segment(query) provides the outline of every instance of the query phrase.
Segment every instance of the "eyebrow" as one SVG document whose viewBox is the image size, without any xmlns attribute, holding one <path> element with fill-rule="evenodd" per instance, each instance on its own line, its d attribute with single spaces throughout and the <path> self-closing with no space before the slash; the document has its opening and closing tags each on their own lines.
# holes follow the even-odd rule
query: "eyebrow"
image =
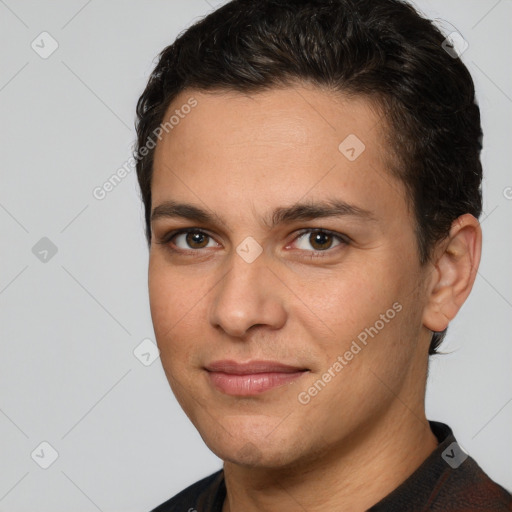
<svg viewBox="0 0 512 512">
<path fill-rule="evenodd" d="M 263 219 L 263 225 L 270 229 L 280 224 L 287 224 L 296 221 L 306 221 L 329 217 L 352 217 L 364 220 L 373 221 L 377 220 L 373 213 L 367 210 L 339 199 L 331 199 L 317 202 L 307 202 L 297 203 L 290 206 L 276 208 L 269 218 Z M 151 215 L 151 222 L 161 218 L 182 218 L 205 224 L 219 224 L 227 227 L 227 222 L 221 217 L 215 213 L 190 204 L 173 201 L 165 201 L 154 208 Z"/>
</svg>

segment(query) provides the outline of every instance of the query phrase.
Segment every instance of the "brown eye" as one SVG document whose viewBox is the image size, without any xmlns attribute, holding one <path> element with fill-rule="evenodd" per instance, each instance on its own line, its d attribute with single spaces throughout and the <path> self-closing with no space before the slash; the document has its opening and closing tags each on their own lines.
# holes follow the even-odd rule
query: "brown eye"
<svg viewBox="0 0 512 512">
<path fill-rule="evenodd" d="M 324 232 L 314 232 L 310 234 L 309 241 L 312 247 L 316 250 L 324 250 L 330 248 L 332 244 L 333 239 L 332 235 Z"/>
<path fill-rule="evenodd" d="M 214 247 L 217 245 L 210 235 L 200 230 L 184 230 L 164 238 L 165 239 L 161 242 L 170 246 L 175 246 L 177 251 L 184 251 L 197 250 L 209 247 Z"/>
<path fill-rule="evenodd" d="M 190 248 L 201 248 L 205 247 L 208 243 L 209 236 L 204 233 L 200 232 L 187 232 L 186 235 L 186 242 Z"/>
<path fill-rule="evenodd" d="M 294 243 L 297 248 L 311 253 L 320 252 L 326 252 L 330 249 L 334 248 L 337 246 L 347 244 L 348 242 L 344 236 L 327 230 L 316 229 L 314 230 L 305 230 L 299 235 Z"/>
</svg>

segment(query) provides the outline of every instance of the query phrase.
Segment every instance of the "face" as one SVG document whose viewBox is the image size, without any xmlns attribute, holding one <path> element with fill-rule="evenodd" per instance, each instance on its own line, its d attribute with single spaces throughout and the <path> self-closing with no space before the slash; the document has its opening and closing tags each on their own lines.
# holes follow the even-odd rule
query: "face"
<svg viewBox="0 0 512 512">
<path fill-rule="evenodd" d="M 246 96 L 238 93 L 183 91 L 170 107 L 166 119 L 183 105 L 198 102 L 157 143 L 152 184 L 152 242 L 150 250 L 149 285 L 152 319 L 165 373 L 179 402 L 211 450 L 226 461 L 253 467 L 285 467 L 345 446 L 387 419 L 393 421 L 405 411 L 397 408 L 396 394 L 413 408 L 422 406 L 428 345 L 427 331 L 422 323 L 424 271 L 419 263 L 413 220 L 401 182 L 392 177 L 387 168 L 386 128 L 368 100 L 348 98 L 313 87 L 295 86 Z"/>
</svg>

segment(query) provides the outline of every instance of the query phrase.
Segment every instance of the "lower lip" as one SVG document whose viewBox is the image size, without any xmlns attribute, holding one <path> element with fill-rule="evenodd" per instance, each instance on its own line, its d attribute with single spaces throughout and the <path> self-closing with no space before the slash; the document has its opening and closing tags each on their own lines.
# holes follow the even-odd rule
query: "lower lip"
<svg viewBox="0 0 512 512">
<path fill-rule="evenodd" d="M 208 372 L 210 380 L 214 387 L 227 395 L 246 396 L 256 395 L 292 382 L 301 377 L 306 372 L 300 371 L 291 373 L 275 372 L 249 374 L 245 375 L 231 374 L 220 372 Z"/>
</svg>

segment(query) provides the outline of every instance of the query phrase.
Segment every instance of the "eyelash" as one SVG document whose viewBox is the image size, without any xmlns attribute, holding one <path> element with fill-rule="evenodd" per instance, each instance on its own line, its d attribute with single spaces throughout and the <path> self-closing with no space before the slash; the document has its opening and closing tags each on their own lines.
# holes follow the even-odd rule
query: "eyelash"
<svg viewBox="0 0 512 512">
<path fill-rule="evenodd" d="M 312 259 L 315 258 L 324 257 L 325 253 L 329 253 L 331 252 L 341 245 L 346 245 L 350 243 L 349 237 L 333 231 L 321 228 L 312 228 L 300 230 L 292 242 L 294 242 L 307 233 L 323 233 L 331 236 L 339 241 L 340 245 L 323 250 L 303 251 L 309 253 L 307 257 Z M 213 239 L 213 237 L 201 229 L 189 228 L 171 231 L 156 243 L 167 246 L 167 249 L 174 253 L 189 254 L 195 257 L 201 256 L 201 249 L 188 249 L 188 250 L 173 248 L 170 244 L 172 240 L 180 234 L 199 233 Z"/>
</svg>

